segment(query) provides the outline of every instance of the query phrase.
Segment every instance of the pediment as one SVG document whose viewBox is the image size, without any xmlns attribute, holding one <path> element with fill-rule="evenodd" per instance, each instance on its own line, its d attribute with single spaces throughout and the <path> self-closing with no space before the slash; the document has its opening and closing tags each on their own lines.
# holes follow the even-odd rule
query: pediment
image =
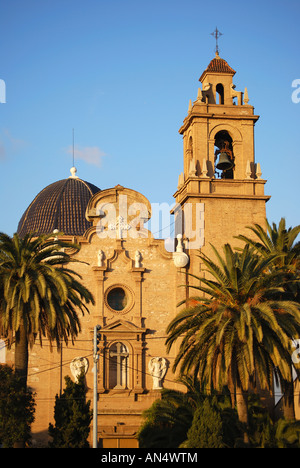
<svg viewBox="0 0 300 468">
<path fill-rule="evenodd" d="M 117 248 L 114 249 L 111 256 L 107 258 L 107 262 L 109 266 L 118 261 L 120 262 L 120 265 L 124 264 L 130 266 L 128 267 L 132 267 L 133 261 L 129 256 L 127 251 L 123 249 L 122 245 L 120 243 L 119 247 L 117 244 Z"/>
<path fill-rule="evenodd" d="M 95 196 L 91 197 L 87 206 L 86 213 L 86 219 L 92 223 L 96 217 L 96 224 L 98 218 L 103 218 L 108 209 L 111 213 L 112 209 L 115 214 L 115 223 L 121 214 L 126 215 L 127 222 L 129 223 L 131 219 L 137 217 L 137 211 L 143 213 L 142 219 L 143 217 L 146 223 L 151 217 L 151 205 L 148 199 L 140 193 L 134 190 L 118 185 L 115 187 L 101 191 Z"/>
<path fill-rule="evenodd" d="M 105 333 L 109 332 L 113 333 L 115 332 L 128 333 L 144 333 L 146 332 L 146 328 L 141 328 L 132 323 L 121 319 L 118 319 L 106 325 L 102 328 L 101 328 L 100 332 Z"/>
</svg>

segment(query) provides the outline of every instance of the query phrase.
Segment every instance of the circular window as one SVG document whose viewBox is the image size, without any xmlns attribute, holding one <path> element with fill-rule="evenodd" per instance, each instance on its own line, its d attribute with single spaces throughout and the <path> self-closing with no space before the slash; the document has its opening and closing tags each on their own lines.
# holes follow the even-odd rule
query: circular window
<svg viewBox="0 0 300 468">
<path fill-rule="evenodd" d="M 128 302 L 128 298 L 127 298 L 125 290 L 120 287 L 115 287 L 117 288 L 111 289 L 107 295 L 107 301 L 109 306 L 114 310 L 119 311 L 123 311 L 125 308 Z"/>
<path fill-rule="evenodd" d="M 133 306 L 133 294 L 129 288 L 119 285 L 115 285 L 110 287 L 107 291 L 105 295 L 105 301 L 106 305 L 112 312 L 117 313 L 127 313 Z"/>
</svg>

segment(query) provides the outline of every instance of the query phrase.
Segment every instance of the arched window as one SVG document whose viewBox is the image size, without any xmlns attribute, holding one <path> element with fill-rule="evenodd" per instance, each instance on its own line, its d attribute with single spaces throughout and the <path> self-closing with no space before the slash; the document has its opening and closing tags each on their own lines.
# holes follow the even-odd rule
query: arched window
<svg viewBox="0 0 300 468">
<path fill-rule="evenodd" d="M 217 100 L 217 104 L 224 104 L 224 88 L 222 84 L 220 82 L 216 87 L 217 96 L 216 102 Z"/>
<path fill-rule="evenodd" d="M 116 342 L 110 347 L 109 352 L 109 389 L 124 389 L 128 388 L 128 367 L 129 353 L 127 348 L 124 344 L 120 342 Z"/>
</svg>

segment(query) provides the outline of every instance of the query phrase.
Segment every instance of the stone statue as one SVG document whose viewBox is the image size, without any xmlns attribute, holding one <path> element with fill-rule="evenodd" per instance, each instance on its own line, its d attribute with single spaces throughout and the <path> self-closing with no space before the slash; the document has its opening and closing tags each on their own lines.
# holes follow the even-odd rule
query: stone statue
<svg viewBox="0 0 300 468">
<path fill-rule="evenodd" d="M 88 369 L 88 360 L 84 357 L 75 357 L 70 364 L 70 369 L 72 374 L 74 378 L 76 383 L 78 383 L 78 379 L 83 371 L 85 375 L 86 374 Z"/>
<path fill-rule="evenodd" d="M 155 390 L 163 388 L 162 383 L 162 381 L 166 373 L 167 369 L 167 361 L 165 358 L 161 357 L 154 357 L 150 359 L 148 366 L 149 371 L 153 379 L 153 387 L 151 387 Z"/>
<path fill-rule="evenodd" d="M 103 265 L 103 251 L 101 250 L 99 250 L 97 255 L 98 261 L 98 267 L 102 267 Z"/>
<path fill-rule="evenodd" d="M 138 250 L 135 253 L 135 268 L 140 268 L 141 254 Z"/>
</svg>

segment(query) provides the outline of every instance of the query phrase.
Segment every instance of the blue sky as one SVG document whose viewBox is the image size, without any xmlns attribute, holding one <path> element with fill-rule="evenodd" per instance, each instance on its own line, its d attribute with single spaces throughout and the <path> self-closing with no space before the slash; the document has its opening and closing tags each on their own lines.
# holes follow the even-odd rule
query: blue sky
<svg viewBox="0 0 300 468">
<path fill-rule="evenodd" d="M 39 191 L 52 182 L 68 177 L 72 161 L 72 128 L 75 133 L 77 175 L 103 189 L 119 184 L 140 191 L 153 203 L 172 203 L 179 175 L 183 167 L 182 138 L 178 131 L 187 113 L 189 100 L 196 100 L 200 75 L 214 56 L 215 41 L 210 34 L 216 27 L 224 34 L 219 40 L 220 54 L 237 72 L 233 80 L 238 90 L 248 89 L 250 101 L 260 118 L 255 127 L 256 161 L 260 162 L 264 178 L 268 180 L 265 190 L 272 197 L 267 206 L 267 216 L 270 222 L 277 222 L 284 216 L 291 227 L 300 224 L 299 181 L 300 148 L 298 141 L 300 117 L 300 103 L 292 102 L 292 82 L 300 78 L 299 43 L 299 0 L 234 1 L 154 0 L 0 0 L 0 78 L 6 82 L 6 103 L 0 103 L 0 230 L 11 235 L 15 232 L 21 215 Z"/>
</svg>

